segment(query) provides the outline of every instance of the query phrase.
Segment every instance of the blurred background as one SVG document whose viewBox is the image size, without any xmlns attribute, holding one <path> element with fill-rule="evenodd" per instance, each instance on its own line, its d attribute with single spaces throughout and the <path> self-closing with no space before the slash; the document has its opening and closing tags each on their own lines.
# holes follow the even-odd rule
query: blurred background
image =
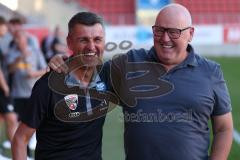
<svg viewBox="0 0 240 160">
<path fill-rule="evenodd" d="M 52 33 L 57 26 L 61 31 L 61 38 L 64 44 L 67 31 L 67 24 L 71 16 L 80 11 L 91 11 L 99 14 L 105 19 L 106 27 L 106 42 L 113 42 L 118 44 L 125 40 L 133 42 L 131 48 L 150 48 L 153 44 L 151 26 L 154 24 L 155 18 L 161 7 L 174 2 L 179 3 L 187 7 L 191 12 L 193 20 L 193 24 L 196 28 L 194 38 L 192 43 L 197 53 L 203 55 L 220 63 L 231 94 L 233 110 L 234 124 L 234 140 L 232 149 L 229 160 L 236 160 L 240 159 L 240 97 L 240 67 L 240 0 L 213 0 L 209 1 L 197 0 L 0 0 L 0 15 L 8 20 L 14 17 L 21 17 L 25 22 L 24 27 L 27 32 L 37 36 L 40 45 L 43 38 Z M 110 160 L 115 159 L 118 160 L 124 160 L 123 141 L 123 122 L 120 107 L 108 114 L 104 129 L 103 150 L 103 160 Z M 115 51 L 106 52 L 105 57 L 109 58 L 113 55 L 119 53 L 123 53 L 127 52 L 118 47 Z M 10 157 L 9 150 L 0 145 L 0 153 L 6 157 Z M 5 136 L 4 127 L 1 127 L 1 141 L 4 141 Z M 0 40 L 5 38 L 1 36 Z M 0 41 L 2 46 L 4 44 Z"/>
<path fill-rule="evenodd" d="M 71 16 L 77 12 L 89 10 L 97 13 L 104 17 L 107 27 L 107 40 L 118 42 L 127 39 L 133 42 L 135 46 L 147 48 L 152 45 L 152 39 L 151 26 L 154 24 L 155 18 L 160 8 L 167 4 L 174 2 L 185 5 L 190 11 L 193 18 L 193 22 L 196 27 L 196 31 L 193 43 L 199 53 L 207 55 L 240 55 L 240 48 L 238 44 L 240 43 L 240 29 L 239 25 L 240 21 L 240 0 L 213 0 L 209 1 L 195 0 L 0 0 L 0 14 L 9 19 L 15 15 L 23 17 L 26 21 L 26 28 L 38 36 L 39 40 L 41 41 L 43 37 L 53 30 L 58 24 L 65 34 L 67 30 L 67 23 Z"/>
</svg>

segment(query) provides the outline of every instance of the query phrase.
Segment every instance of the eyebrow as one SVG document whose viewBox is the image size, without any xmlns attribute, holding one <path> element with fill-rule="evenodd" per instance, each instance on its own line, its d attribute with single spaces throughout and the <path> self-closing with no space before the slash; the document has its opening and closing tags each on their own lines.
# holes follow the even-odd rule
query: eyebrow
<svg viewBox="0 0 240 160">
<path fill-rule="evenodd" d="M 100 39 L 104 39 L 104 36 L 96 36 L 92 37 L 84 36 L 78 36 L 80 37 L 75 38 L 79 40 L 80 39 L 94 39 L 99 38 Z"/>
</svg>

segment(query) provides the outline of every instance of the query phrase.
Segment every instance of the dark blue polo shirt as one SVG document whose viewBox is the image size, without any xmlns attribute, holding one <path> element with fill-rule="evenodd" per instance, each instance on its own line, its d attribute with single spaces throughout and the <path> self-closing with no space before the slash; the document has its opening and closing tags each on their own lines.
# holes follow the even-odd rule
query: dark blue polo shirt
<svg viewBox="0 0 240 160">
<path fill-rule="evenodd" d="M 130 107 L 125 103 L 123 110 L 125 122 L 125 129 L 124 136 L 126 159 L 129 160 L 208 160 L 209 136 L 209 131 L 208 122 L 212 116 L 216 116 L 225 114 L 231 111 L 231 107 L 229 93 L 220 68 L 219 64 L 204 58 L 194 53 L 192 47 L 188 45 L 188 56 L 183 62 L 166 73 L 158 72 L 156 67 L 154 68 L 155 80 L 153 77 L 149 78 L 147 72 L 145 75 L 145 84 L 135 80 L 132 85 L 141 83 L 142 92 L 146 91 L 143 87 L 150 86 L 153 81 L 159 80 L 168 83 L 170 90 L 163 94 L 150 97 L 147 93 L 145 98 L 140 94 L 143 97 L 135 97 L 137 101 L 135 107 Z M 127 55 L 128 62 L 150 62 L 159 63 L 155 49 L 151 48 L 149 51 L 142 49 L 129 51 Z M 129 95 L 134 95 L 136 91 L 134 87 L 130 87 Z M 125 97 L 120 100 L 127 102 L 129 101 Z M 125 64 L 118 68 L 124 68 Z M 140 72 L 144 72 L 143 66 Z M 130 83 L 131 78 L 127 79 Z M 164 87 L 160 85 L 159 87 Z M 120 86 L 120 88 L 125 86 Z M 121 92 L 119 96 L 121 97 Z"/>
<path fill-rule="evenodd" d="M 45 75 L 38 80 L 35 85 L 32 92 L 29 108 L 27 111 L 28 115 L 22 122 L 33 128 L 36 128 L 37 144 L 35 152 L 35 158 L 41 160 L 45 159 L 58 160 L 101 160 L 102 130 L 105 118 L 105 114 L 101 116 L 97 115 L 98 119 L 94 117 L 94 111 L 89 113 L 89 109 L 91 109 L 102 104 L 103 100 L 97 97 L 94 99 L 90 98 L 85 95 L 80 94 L 81 89 L 79 89 L 77 82 L 72 79 L 72 77 L 66 77 L 63 73 L 60 79 L 64 82 L 56 81 L 60 78 L 56 78 L 53 82 L 49 81 L 52 72 Z M 102 71 L 94 78 L 97 85 L 90 83 L 91 88 L 92 90 L 85 92 L 89 96 L 95 89 L 97 94 L 106 93 L 109 89 L 108 85 L 109 77 Z M 82 116 L 82 112 L 87 112 L 92 118 L 85 122 L 79 122 L 79 115 Z M 70 87 L 69 93 L 65 88 Z M 56 84 L 55 89 L 51 86 Z M 76 90 L 73 92 L 74 86 Z M 57 88 L 58 85 L 61 88 Z"/>
</svg>

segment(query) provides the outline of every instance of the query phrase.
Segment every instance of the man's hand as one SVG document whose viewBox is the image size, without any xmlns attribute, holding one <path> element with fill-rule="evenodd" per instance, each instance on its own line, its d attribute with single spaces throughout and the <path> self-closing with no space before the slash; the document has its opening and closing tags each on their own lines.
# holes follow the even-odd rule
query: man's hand
<svg viewBox="0 0 240 160">
<path fill-rule="evenodd" d="M 59 73 L 63 73 L 62 72 L 66 73 L 68 72 L 68 68 L 66 64 L 65 66 L 64 59 L 65 61 L 68 57 L 68 56 L 60 54 L 58 54 L 51 58 L 48 64 L 49 67 L 55 71 Z"/>
</svg>

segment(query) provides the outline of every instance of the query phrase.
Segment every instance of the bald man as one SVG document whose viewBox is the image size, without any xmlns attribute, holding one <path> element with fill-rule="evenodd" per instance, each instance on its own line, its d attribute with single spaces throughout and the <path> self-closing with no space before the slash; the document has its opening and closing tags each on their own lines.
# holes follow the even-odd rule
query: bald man
<svg viewBox="0 0 240 160">
<path fill-rule="evenodd" d="M 165 94 L 148 99 L 139 99 L 137 104 L 134 108 L 124 107 L 125 123 L 125 143 L 126 159 L 131 160 L 137 159 L 140 160 L 158 159 L 169 160 L 206 160 L 210 158 L 212 160 L 226 160 L 230 150 L 232 141 L 232 129 L 233 129 L 231 112 L 230 97 L 219 64 L 206 59 L 196 54 L 190 44 L 194 34 L 194 29 L 189 11 L 184 6 L 177 4 L 170 4 L 161 9 L 152 28 L 153 32 L 154 45 L 149 51 L 143 50 L 131 50 L 128 54 L 128 61 L 137 62 L 144 60 L 159 63 L 163 66 L 165 73 L 159 77 L 156 73 L 156 77 L 164 80 L 172 85 L 172 90 Z M 209 143 L 209 134 L 208 121 L 212 119 L 213 133 L 213 143 L 210 155 L 208 155 Z M 144 85 L 149 85 L 147 76 L 145 76 L 146 84 Z M 150 81 L 155 81 L 152 77 Z"/>
<path fill-rule="evenodd" d="M 123 108 L 125 128 L 124 136 L 126 160 L 226 160 L 231 147 L 233 126 L 232 120 L 230 99 L 227 87 L 221 70 L 219 64 L 197 55 L 190 44 L 194 34 L 194 29 L 189 11 L 184 6 L 177 4 L 170 4 L 161 9 L 152 28 L 153 32 L 154 46 L 149 50 L 131 50 L 126 54 L 113 59 L 111 65 L 111 75 L 114 91 L 118 95 L 122 102 Z M 64 62 L 60 57 L 55 57 L 49 63 L 51 68 L 58 71 L 62 68 L 55 67 Z M 213 142 L 211 151 L 209 156 L 208 153 L 210 142 L 210 131 L 208 125 L 209 120 L 212 122 L 213 134 Z"/>
</svg>

